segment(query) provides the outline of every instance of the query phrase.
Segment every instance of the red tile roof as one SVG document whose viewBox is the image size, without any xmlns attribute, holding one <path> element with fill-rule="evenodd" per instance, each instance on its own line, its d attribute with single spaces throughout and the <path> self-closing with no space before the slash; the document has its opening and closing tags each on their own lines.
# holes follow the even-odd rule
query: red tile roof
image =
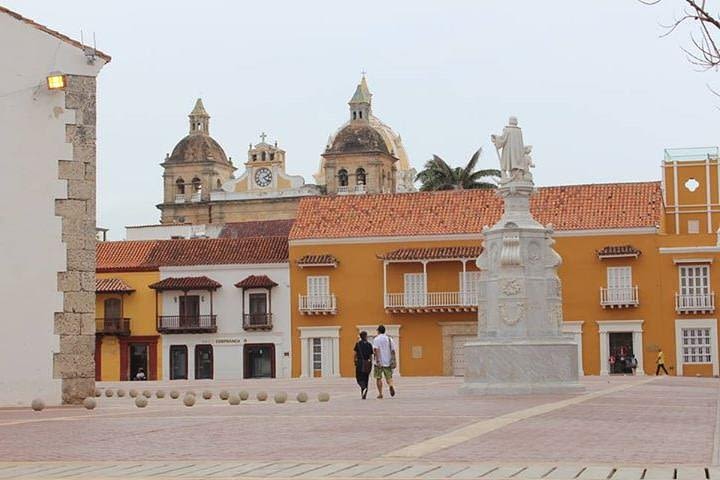
<svg viewBox="0 0 720 480">
<path fill-rule="evenodd" d="M 86 48 L 81 43 L 59 32 L 49 28 L 30 19 L 26 18 L 19 14 L 4 7 L 0 6 L 0 13 L 5 13 L 13 17 L 18 20 L 59 39 L 66 43 L 67 43 L 81 49 Z M 111 57 L 110 56 L 98 50 L 95 51 L 97 56 L 103 59 L 106 63 L 111 61 Z"/>
<path fill-rule="evenodd" d="M 627 257 L 632 256 L 636 257 L 640 255 L 641 251 L 631 245 L 622 245 L 618 246 L 606 246 L 597 252 L 598 257 L 602 258 L 617 257 Z"/>
<path fill-rule="evenodd" d="M 337 258 L 332 255 L 328 254 L 322 254 L 318 255 L 306 255 L 297 260 L 297 264 L 302 266 L 325 265 L 330 265 L 337 266 L 338 262 Z"/>
<path fill-rule="evenodd" d="M 372 195 L 309 197 L 301 199 L 298 214 L 290 235 L 290 240 L 360 237 L 438 235 L 480 233 L 484 225 L 494 225 L 502 214 L 502 199 L 493 190 L 461 190 L 451 191 Z M 647 227 L 659 225 L 661 212 L 660 182 L 636 183 L 596 184 L 540 187 L 531 200 L 531 209 L 537 220 L 544 224 L 552 223 L 555 229 L 560 231 Z"/>
<path fill-rule="evenodd" d="M 288 241 L 286 237 L 192 239 L 106 242 L 99 242 L 96 255 L 98 272 L 141 271 L 150 271 L 157 270 L 162 266 L 180 266 L 203 265 L 267 263 L 284 263 L 288 261 Z"/>
<path fill-rule="evenodd" d="M 214 290 L 223 286 L 218 282 L 205 276 L 199 276 L 197 277 L 173 277 L 167 278 L 149 285 L 149 288 L 157 290 L 181 290 L 185 291 L 189 290 L 208 289 Z"/>
<path fill-rule="evenodd" d="M 277 236 L 289 236 L 294 220 L 276 220 L 258 221 L 238 222 L 228 223 L 224 225 L 219 235 L 220 238 L 243 238 L 254 237 Z"/>
<path fill-rule="evenodd" d="M 278 284 L 265 275 L 250 275 L 241 281 L 235 284 L 235 287 L 244 289 L 255 288 L 271 288 L 277 286 Z"/>
<path fill-rule="evenodd" d="M 123 280 L 116 278 L 96 278 L 96 293 L 128 293 L 133 292 L 136 290 L 129 285 Z"/>
<path fill-rule="evenodd" d="M 419 248 L 408 248 L 395 250 L 377 257 L 384 260 L 398 261 L 405 260 L 420 260 L 443 259 L 468 259 L 477 258 L 482 251 L 482 246 L 457 246 L 453 247 Z"/>
</svg>

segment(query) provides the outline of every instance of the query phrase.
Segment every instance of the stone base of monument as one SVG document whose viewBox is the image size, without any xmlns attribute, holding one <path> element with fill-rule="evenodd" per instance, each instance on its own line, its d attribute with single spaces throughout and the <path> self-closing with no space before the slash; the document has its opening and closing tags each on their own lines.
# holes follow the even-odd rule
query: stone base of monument
<svg viewBox="0 0 720 480">
<path fill-rule="evenodd" d="M 484 339 L 467 343 L 464 348 L 465 362 L 465 383 L 460 389 L 460 393 L 474 395 L 514 395 L 537 394 L 559 394 L 582 393 L 585 389 L 578 383 L 578 351 L 577 346 L 572 339 L 561 337 L 556 338 L 526 340 L 522 339 L 515 340 L 489 341 Z"/>
</svg>

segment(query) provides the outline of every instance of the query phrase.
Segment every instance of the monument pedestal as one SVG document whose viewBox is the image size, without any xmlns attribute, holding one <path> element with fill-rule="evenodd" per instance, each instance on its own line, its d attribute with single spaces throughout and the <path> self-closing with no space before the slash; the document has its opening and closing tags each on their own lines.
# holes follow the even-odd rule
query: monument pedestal
<svg viewBox="0 0 720 480">
<path fill-rule="evenodd" d="M 501 341 L 480 340 L 466 343 L 464 353 L 466 361 L 465 382 L 459 391 L 464 394 L 474 394 L 497 395 L 579 393 L 585 389 L 578 382 L 577 346 L 572 339 L 562 337 L 543 339 L 505 339 Z"/>
</svg>

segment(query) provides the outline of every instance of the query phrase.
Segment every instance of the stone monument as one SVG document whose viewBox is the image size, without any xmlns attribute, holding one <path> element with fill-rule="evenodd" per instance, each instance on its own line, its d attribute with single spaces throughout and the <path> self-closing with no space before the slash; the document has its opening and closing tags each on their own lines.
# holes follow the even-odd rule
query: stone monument
<svg viewBox="0 0 720 480">
<path fill-rule="evenodd" d="M 553 249 L 552 226 L 542 226 L 530 214 L 530 198 L 535 191 L 530 167 L 534 166 L 530 155 L 532 147 L 524 145 L 522 132 L 515 117 L 511 117 L 501 135 L 492 135 L 491 139 L 498 152 L 502 173 L 498 194 L 504 199 L 504 213 L 495 226 L 483 228 L 483 251 L 477 261 L 481 273 L 478 315 L 478 339 L 465 344 L 465 381 L 460 393 L 477 394 L 578 393 L 583 390 L 578 381 L 578 347 L 571 338 L 562 334 L 562 305 L 561 284 L 556 270 L 563 260 Z"/>
</svg>

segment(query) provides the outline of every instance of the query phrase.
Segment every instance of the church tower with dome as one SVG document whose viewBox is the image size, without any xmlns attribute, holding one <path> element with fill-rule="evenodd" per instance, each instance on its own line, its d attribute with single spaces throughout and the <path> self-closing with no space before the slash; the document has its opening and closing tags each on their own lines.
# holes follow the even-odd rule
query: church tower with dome
<svg viewBox="0 0 720 480">
<path fill-rule="evenodd" d="M 163 202 L 157 206 L 161 211 L 161 223 L 200 223 L 206 221 L 204 209 L 197 208 L 193 205 L 209 202 L 212 191 L 221 189 L 222 185 L 232 178 L 236 169 L 218 142 L 210 136 L 209 126 L 210 116 L 205 109 L 202 100 L 198 98 L 193 109 L 189 115 L 189 133 L 174 148 L 161 165 L 164 169 L 163 179 L 164 189 Z"/>
<path fill-rule="evenodd" d="M 350 108 L 350 119 L 330 136 L 321 160 L 320 171 L 314 176 L 319 185 L 324 185 L 327 194 L 335 194 L 394 193 L 415 191 L 414 182 L 416 171 L 410 167 L 408 158 L 400 136 L 375 116 L 372 111 L 372 95 L 369 90 L 364 74 L 348 104 Z"/>
</svg>

